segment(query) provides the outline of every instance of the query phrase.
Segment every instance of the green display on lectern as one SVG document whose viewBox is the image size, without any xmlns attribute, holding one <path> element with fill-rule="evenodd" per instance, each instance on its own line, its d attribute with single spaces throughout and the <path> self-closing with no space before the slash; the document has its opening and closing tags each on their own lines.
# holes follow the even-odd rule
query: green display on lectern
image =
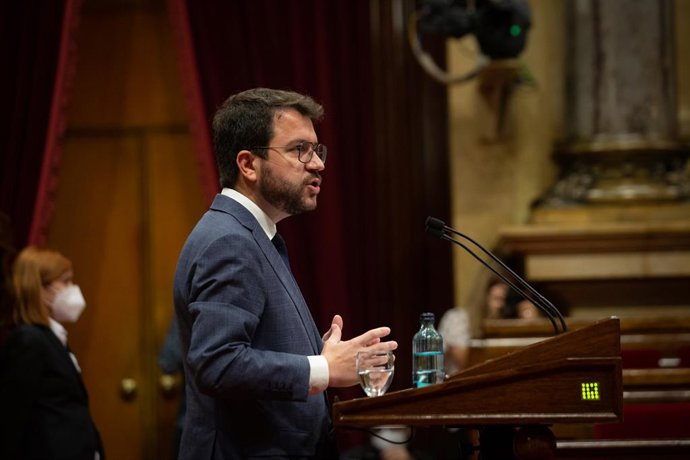
<svg viewBox="0 0 690 460">
<path fill-rule="evenodd" d="M 581 384 L 582 394 L 582 400 L 600 400 L 599 391 L 599 382 L 585 382 Z"/>
</svg>

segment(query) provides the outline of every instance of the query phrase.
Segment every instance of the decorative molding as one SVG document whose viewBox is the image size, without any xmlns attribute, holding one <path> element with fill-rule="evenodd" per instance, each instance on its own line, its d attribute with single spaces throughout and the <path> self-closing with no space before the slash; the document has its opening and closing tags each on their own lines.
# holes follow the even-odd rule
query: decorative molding
<svg viewBox="0 0 690 460">
<path fill-rule="evenodd" d="M 501 244 L 507 251 L 528 254 L 554 254 L 609 253 L 639 251 L 690 251 L 690 220 L 675 222 L 642 224 L 638 223 L 559 225 L 531 225 L 508 227 L 501 230 Z"/>
</svg>

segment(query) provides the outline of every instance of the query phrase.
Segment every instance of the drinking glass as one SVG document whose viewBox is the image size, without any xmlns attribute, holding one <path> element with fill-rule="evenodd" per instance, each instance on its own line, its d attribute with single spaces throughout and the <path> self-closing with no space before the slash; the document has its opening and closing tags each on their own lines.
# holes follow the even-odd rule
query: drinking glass
<svg viewBox="0 0 690 460">
<path fill-rule="evenodd" d="M 369 398 L 383 395 L 389 387 L 392 381 L 394 373 L 394 363 L 395 357 L 393 353 L 389 351 L 362 351 L 357 353 L 356 358 L 356 366 L 361 386 Z"/>
</svg>

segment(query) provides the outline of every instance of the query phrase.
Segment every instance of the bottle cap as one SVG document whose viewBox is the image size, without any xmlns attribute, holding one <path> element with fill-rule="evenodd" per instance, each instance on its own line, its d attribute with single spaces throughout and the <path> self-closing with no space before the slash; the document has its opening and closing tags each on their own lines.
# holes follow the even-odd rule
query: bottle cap
<svg viewBox="0 0 690 460">
<path fill-rule="evenodd" d="M 435 316 L 433 312 L 422 312 L 420 316 L 420 321 L 433 321 L 435 320 Z"/>
</svg>

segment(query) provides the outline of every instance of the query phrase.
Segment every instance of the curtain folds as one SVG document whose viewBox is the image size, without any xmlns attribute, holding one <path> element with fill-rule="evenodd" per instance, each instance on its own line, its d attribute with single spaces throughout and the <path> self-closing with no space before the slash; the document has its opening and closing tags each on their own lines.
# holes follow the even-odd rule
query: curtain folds
<svg viewBox="0 0 690 460">
<path fill-rule="evenodd" d="M 196 152 L 195 156 L 199 169 L 203 195 L 210 203 L 218 190 L 218 174 L 213 153 L 212 142 L 207 115 L 209 111 L 206 107 L 202 92 L 202 86 L 196 62 L 196 55 L 189 20 L 189 15 L 186 2 L 179 0 L 168 0 L 168 9 L 174 38 L 176 42 L 178 59 L 178 65 L 183 85 L 183 91 L 190 118 L 190 129 Z"/>
<path fill-rule="evenodd" d="M 59 49 L 54 81 L 40 175 L 35 202 L 29 239 L 29 244 L 40 245 L 45 244 L 50 219 L 53 213 L 60 157 L 62 153 L 61 142 L 67 124 L 66 115 L 76 64 L 76 37 L 81 0 L 66 0 L 58 43 Z"/>
<path fill-rule="evenodd" d="M 74 39 L 81 0 L 30 0 L 21 2 L 10 2 L 3 7 L 3 13 L 0 17 L 0 37 L 4 68 L 0 90 L 3 118 L 0 124 L 0 153 L 0 210 L 10 217 L 16 247 L 20 248 L 28 243 L 43 244 L 51 211 L 60 154 L 60 139 L 65 127 L 65 112 L 74 65 Z"/>
</svg>

